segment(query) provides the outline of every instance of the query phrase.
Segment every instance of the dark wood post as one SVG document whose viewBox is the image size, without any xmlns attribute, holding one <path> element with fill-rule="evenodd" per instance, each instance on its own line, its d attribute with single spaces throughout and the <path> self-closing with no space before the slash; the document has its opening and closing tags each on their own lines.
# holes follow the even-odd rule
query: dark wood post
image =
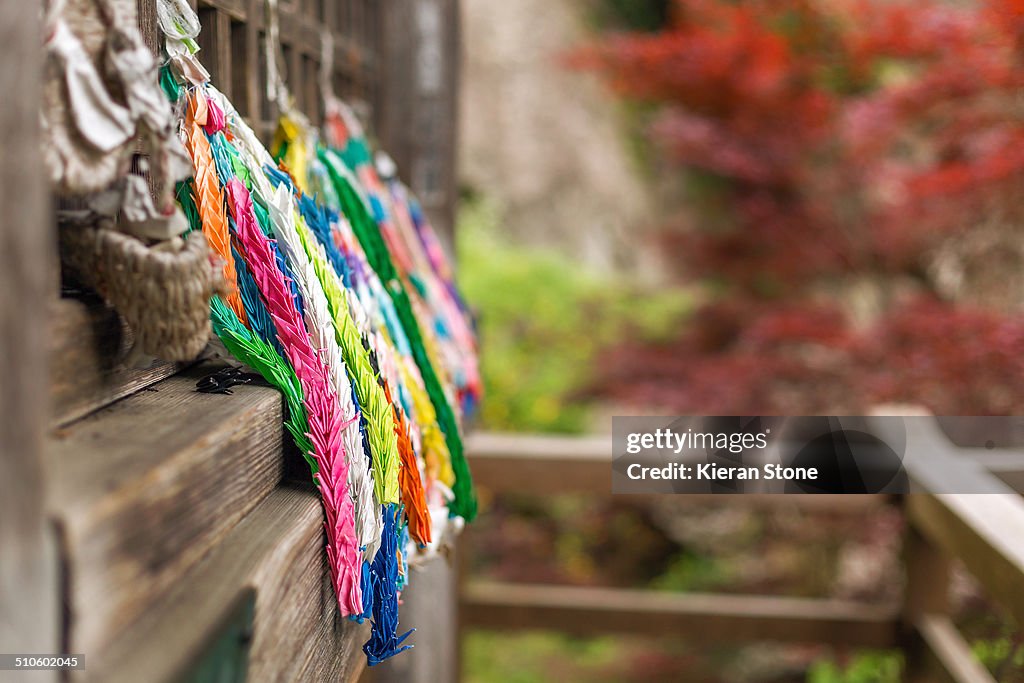
<svg viewBox="0 0 1024 683">
<path fill-rule="evenodd" d="M 42 65 L 40 4 L 15 0 L 0 0 L 0 44 L 4 45 L 6 59 L 0 61 L 0 90 L 10 95 L 0 109 L 0 203 L 4 208 L 0 224 L 0 653 L 59 653 L 56 556 L 54 542 L 46 523 L 44 477 L 42 458 L 47 417 L 46 315 L 56 290 L 52 260 L 56 251 L 52 217 L 48 208 L 48 191 L 41 164 L 39 122 Z M 18 681 L 53 681 L 56 675 L 49 672 L 18 674 Z"/>
<path fill-rule="evenodd" d="M 396 161 L 400 173 L 418 196 L 446 246 L 452 247 L 457 193 L 456 146 L 461 44 L 458 0 L 395 0 L 382 8 L 380 92 L 378 105 L 377 126 L 382 145 Z"/>
<path fill-rule="evenodd" d="M 419 198 L 444 244 L 453 254 L 455 211 L 457 192 L 455 159 L 460 61 L 459 0 L 396 0 L 379 6 L 377 18 L 379 54 L 375 125 L 382 148 L 397 162 L 399 173 Z M 457 629 L 458 591 L 455 569 L 439 559 L 421 571 L 413 572 L 411 587 L 403 594 L 402 627 L 423 626 L 412 638 L 418 647 L 373 670 L 373 681 L 405 683 L 453 683 L 459 679 L 459 646 Z"/>
<path fill-rule="evenodd" d="M 907 521 L 908 526 L 904 536 L 905 589 L 902 624 L 904 642 L 905 668 L 904 680 L 908 683 L 924 683 L 933 680 L 928 658 L 929 652 L 922 640 L 919 630 L 922 620 L 931 615 L 947 615 L 950 609 L 949 596 L 951 564 L 948 558 Z"/>
</svg>

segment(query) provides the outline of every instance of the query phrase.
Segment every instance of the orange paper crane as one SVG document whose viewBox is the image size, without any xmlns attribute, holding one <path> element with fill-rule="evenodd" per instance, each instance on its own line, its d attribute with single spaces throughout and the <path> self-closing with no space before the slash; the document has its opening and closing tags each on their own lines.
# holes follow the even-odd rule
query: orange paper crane
<svg viewBox="0 0 1024 683">
<path fill-rule="evenodd" d="M 203 128 L 206 123 L 209 109 L 204 95 L 194 91 L 189 97 L 188 115 L 186 119 L 186 145 L 195 169 L 193 184 L 196 202 L 202 222 L 202 229 L 208 243 L 221 260 L 224 279 L 228 292 L 225 300 L 243 323 L 247 321 L 242 300 L 238 289 L 235 265 L 231 249 L 230 234 L 224 198 L 217 175 L 211 147 Z"/>
<path fill-rule="evenodd" d="M 408 431 L 409 427 L 403 411 L 394 403 L 389 384 L 382 377 L 381 381 L 387 400 L 391 405 L 394 413 L 398 446 L 401 462 L 399 474 L 401 497 L 409 525 L 410 536 L 420 545 L 429 544 L 432 539 L 431 520 L 416 455 Z"/>
</svg>

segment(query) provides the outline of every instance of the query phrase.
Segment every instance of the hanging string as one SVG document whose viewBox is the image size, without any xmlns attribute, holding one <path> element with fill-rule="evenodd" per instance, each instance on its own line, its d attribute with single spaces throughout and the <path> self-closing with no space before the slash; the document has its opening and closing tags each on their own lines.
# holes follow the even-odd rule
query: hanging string
<svg viewBox="0 0 1024 683">
<path fill-rule="evenodd" d="M 229 232 L 225 261 L 234 265 L 235 303 L 216 299 L 211 306 L 215 329 L 230 352 L 265 376 L 285 394 L 289 414 L 286 425 L 308 461 L 324 500 L 331 577 L 342 614 L 372 619 L 372 635 L 364 648 L 371 666 L 410 647 L 398 632 L 398 599 L 414 556 L 426 551 L 476 512 L 455 417 L 433 362 L 445 359 L 428 346 L 419 326 L 432 324 L 418 307 L 415 312 L 387 252 L 389 246 L 379 233 L 382 196 L 369 177 L 369 191 L 336 155 L 337 169 L 314 153 L 324 149 L 287 88 L 278 0 L 265 0 L 267 95 L 280 112 L 287 166 L 279 168 L 229 102 L 205 81 L 191 89 L 193 108 L 187 120 L 190 146 L 201 160 L 201 179 L 178 189 L 192 224 L 222 223 L 215 233 Z M 333 80 L 336 45 L 329 31 L 321 30 L 319 86 L 329 120 L 333 113 L 357 157 L 366 150 L 361 126 L 352 109 L 334 95 Z M 193 56 L 200 24 L 185 0 L 159 0 L 161 28 L 181 44 L 183 61 Z M 324 184 L 331 190 L 313 200 L 310 196 Z M 351 168 L 366 172 L 363 158 Z M 455 485 L 455 502 L 445 484 Z M 179 67 L 172 75 L 188 80 Z M 308 154 L 314 163 L 299 163 Z"/>
<path fill-rule="evenodd" d="M 183 79 L 195 86 L 201 85 L 209 81 L 210 75 L 196 57 L 200 49 L 197 39 L 202 29 L 201 23 L 195 11 L 186 0 L 157 0 L 157 14 L 158 24 L 165 36 L 164 47 L 170 64 L 174 66 Z"/>
<path fill-rule="evenodd" d="M 279 5 L 278 0 L 265 0 L 265 23 L 267 27 L 265 43 L 265 50 L 267 69 L 267 93 L 271 102 L 275 104 L 280 112 L 292 113 L 293 106 L 291 96 L 280 70 L 279 64 L 283 62 L 283 52 L 281 52 Z"/>
<path fill-rule="evenodd" d="M 320 34 L 321 42 L 321 58 L 318 76 L 318 84 L 324 106 L 325 112 L 330 112 L 338 100 L 333 89 L 333 81 L 335 50 L 335 44 L 333 34 L 326 28 L 321 28 Z"/>
<path fill-rule="evenodd" d="M 350 212 L 350 220 L 358 238 L 370 260 L 370 264 L 384 283 L 393 301 L 403 328 L 408 336 L 414 358 L 423 378 L 427 392 L 436 411 L 439 425 L 444 435 L 455 475 L 454 490 L 455 498 L 450 506 L 451 513 L 472 522 L 477 512 L 477 503 L 469 467 L 464 454 L 457 421 L 426 348 L 407 293 L 399 278 L 375 220 L 371 212 L 357 195 L 357 188 L 339 170 L 340 164 L 332 162 L 331 153 L 325 153 L 324 157 L 338 191 Z M 364 149 L 358 149 L 354 152 L 368 164 L 369 153 Z"/>
</svg>

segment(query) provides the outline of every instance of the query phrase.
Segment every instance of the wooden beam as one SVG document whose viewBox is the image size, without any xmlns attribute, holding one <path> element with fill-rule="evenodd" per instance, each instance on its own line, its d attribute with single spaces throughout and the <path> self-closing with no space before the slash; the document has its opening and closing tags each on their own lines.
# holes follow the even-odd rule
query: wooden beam
<svg viewBox="0 0 1024 683">
<path fill-rule="evenodd" d="M 373 668 L 374 680 L 390 683 L 455 683 L 459 681 L 457 628 L 458 592 L 455 572 L 444 560 L 436 559 L 426 566 L 413 571 L 408 589 L 403 591 L 401 617 L 403 629 L 418 626 L 423 627 L 409 638 L 415 647 L 403 656 L 394 658 Z"/>
<path fill-rule="evenodd" d="M 0 550 L 0 651 L 8 653 L 57 653 L 60 649 L 57 594 L 57 561 L 52 535 L 46 525 L 44 511 L 45 480 L 42 453 L 47 421 L 47 303 L 57 295 L 54 261 L 56 250 L 54 224 L 49 207 L 49 191 L 42 166 L 39 114 L 43 57 L 40 4 L 18 0 L 0 0 L 0 39 L 8 57 L 0 62 L 0 88 L 10 95 L 0 111 L 0 157 L 6 161 L 0 168 L 0 203 L 5 208 L 0 223 Z M 56 681 L 53 672 L 24 672 L 10 675 L 20 681 Z"/>
<path fill-rule="evenodd" d="M 963 449 L 963 455 L 972 459 L 1003 482 L 1018 494 L 1024 494 L 1024 449 L 997 449 L 991 450 L 975 448 Z"/>
<path fill-rule="evenodd" d="M 918 620 L 916 627 L 926 652 L 926 660 L 925 677 L 910 680 L 928 681 L 937 679 L 945 683 L 996 683 L 995 679 L 973 654 L 970 645 L 965 641 L 949 618 L 938 615 L 927 615 Z"/>
<path fill-rule="evenodd" d="M 478 432 L 467 436 L 466 449 L 476 484 L 494 493 L 528 493 L 542 495 L 577 493 L 611 495 L 612 443 L 610 436 L 548 436 Z M 730 496 L 707 494 L 681 494 L 679 500 L 692 505 L 729 504 L 760 508 L 798 507 L 802 509 L 856 513 L 892 502 L 894 497 L 883 495 L 790 495 L 752 494 Z"/>
<path fill-rule="evenodd" d="M 52 322 L 47 348 L 50 361 L 49 391 L 51 407 L 51 424 L 57 426 L 68 423 L 162 380 L 185 368 L 188 364 L 175 364 L 156 360 L 147 368 L 128 367 L 123 363 L 133 342 L 132 331 L 114 310 L 98 300 L 59 299 L 51 301 L 47 311 Z"/>
<path fill-rule="evenodd" d="M 232 101 L 236 95 L 233 91 L 232 61 L 231 16 L 227 10 L 219 9 L 200 9 L 199 16 L 203 29 L 198 38 L 201 49 L 200 55 L 204 65 L 210 72 L 213 82 Z"/>
<path fill-rule="evenodd" d="M 88 655 L 89 680 L 111 683 L 168 683 L 181 680 L 221 628 L 227 608 L 246 592 L 256 590 L 255 616 L 247 679 L 253 681 L 346 681 L 364 657 L 360 649 L 368 634 L 369 624 L 360 625 L 340 617 L 323 548 L 323 515 L 317 493 L 279 487 L 248 515 L 191 571 L 186 574 L 110 647 Z"/>
<path fill-rule="evenodd" d="M 910 526 L 905 533 L 903 550 L 906 581 L 902 613 L 906 680 L 910 683 L 927 683 L 932 675 L 932 652 L 928 643 L 921 638 L 918 627 L 922 619 L 948 615 L 950 606 L 949 601 L 951 566 L 950 559 L 924 538 L 916 528 Z"/>
<path fill-rule="evenodd" d="M 201 9 L 205 7 L 215 8 L 228 14 L 237 20 L 244 21 L 249 17 L 249 5 L 247 0 L 199 0 L 198 7 Z"/>
<path fill-rule="evenodd" d="M 51 477 L 47 500 L 49 510 L 62 534 L 69 591 L 65 599 L 72 619 L 67 639 L 76 652 L 98 652 L 142 614 L 273 489 L 281 479 L 283 438 L 282 399 L 277 391 L 263 387 L 238 387 L 232 396 L 200 394 L 195 391 L 195 381 L 216 368 L 205 365 L 193 372 L 173 377 L 55 433 L 49 444 L 46 461 Z"/>
<path fill-rule="evenodd" d="M 1024 499 L 978 463 L 958 455 L 935 422 L 919 418 L 906 421 L 906 451 L 904 461 L 914 492 L 907 496 L 906 505 L 908 519 L 928 541 L 947 554 L 962 560 L 966 567 L 984 586 L 989 595 L 1006 606 L 1019 624 L 1024 624 Z M 947 493 L 954 490 L 965 493 Z"/>
<path fill-rule="evenodd" d="M 380 55 L 383 62 L 377 73 L 380 90 L 376 124 L 383 147 L 396 162 L 401 176 L 418 196 L 445 246 L 452 248 L 457 178 L 455 166 L 455 149 L 458 112 L 457 107 L 460 49 L 458 0 L 395 0 L 380 7 Z M 357 18 L 357 30 L 366 24 Z M 367 35 L 357 36 L 366 41 Z M 367 98 L 365 89 L 360 95 Z"/>
<path fill-rule="evenodd" d="M 611 438 L 599 437 L 565 437 L 531 436 L 475 433 L 469 436 L 465 445 L 476 484 L 497 493 L 514 492 L 528 492 L 540 495 L 563 493 L 595 493 L 611 495 Z"/>
<path fill-rule="evenodd" d="M 908 497 L 907 508 L 909 519 L 931 541 L 951 555 L 960 559 L 966 567 L 983 585 L 990 596 L 1007 607 L 1019 625 L 1024 623 L 1024 502 L 1014 492 L 1007 495 L 944 494 L 936 495 L 915 494 Z"/>
<path fill-rule="evenodd" d="M 583 636 L 617 633 L 644 636 L 670 636 L 696 643 L 718 644 L 728 642 L 773 641 L 829 644 L 837 647 L 890 648 L 898 643 L 898 616 L 892 609 L 837 600 L 757 596 L 666 593 L 645 590 L 514 584 L 474 580 L 465 587 L 462 599 L 461 617 L 467 628 L 496 629 L 547 629 Z"/>
</svg>

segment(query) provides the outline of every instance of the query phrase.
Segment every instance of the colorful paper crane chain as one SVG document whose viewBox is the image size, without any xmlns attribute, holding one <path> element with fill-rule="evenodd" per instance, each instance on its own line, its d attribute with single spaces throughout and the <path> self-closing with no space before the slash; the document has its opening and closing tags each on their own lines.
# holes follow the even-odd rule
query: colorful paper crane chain
<svg viewBox="0 0 1024 683">
<path fill-rule="evenodd" d="M 371 161 L 368 144 L 337 102 L 330 107 L 325 136 L 319 136 L 300 113 L 287 110 L 280 120 L 272 156 L 226 98 L 214 88 L 196 57 L 198 28 L 185 3 L 159 0 L 167 17 L 186 14 L 183 20 L 165 21 L 169 47 L 159 83 L 170 100 L 183 103 L 179 132 L 194 166 L 194 180 L 177 186 L 176 195 L 192 230 L 202 230 L 221 265 L 224 293 L 210 302 L 213 330 L 229 353 L 283 393 L 287 409 L 285 425 L 305 459 L 323 500 L 328 564 L 340 612 L 353 620 L 371 620 L 371 637 L 363 648 L 371 666 L 411 647 L 398 632 L 399 593 L 410 583 L 409 568 L 435 555 L 476 512 L 476 500 L 462 446 L 461 423 L 481 397 L 472 324 L 437 239 L 416 202 L 396 178 L 381 179 Z"/>
</svg>

